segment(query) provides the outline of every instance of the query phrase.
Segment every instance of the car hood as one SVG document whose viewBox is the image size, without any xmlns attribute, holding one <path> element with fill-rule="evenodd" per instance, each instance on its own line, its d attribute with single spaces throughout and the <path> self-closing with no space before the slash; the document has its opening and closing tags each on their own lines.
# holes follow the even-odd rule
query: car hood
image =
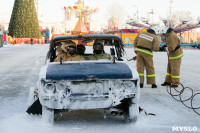
<svg viewBox="0 0 200 133">
<path fill-rule="evenodd" d="M 131 79 L 133 76 L 131 71 L 127 64 L 123 62 L 118 62 L 115 64 L 111 64 L 111 62 L 75 62 L 71 63 L 67 62 L 68 63 L 64 62 L 61 66 L 57 63 L 50 63 L 47 65 L 46 74 L 46 79 L 55 80 L 86 80 L 105 79 Z"/>
</svg>

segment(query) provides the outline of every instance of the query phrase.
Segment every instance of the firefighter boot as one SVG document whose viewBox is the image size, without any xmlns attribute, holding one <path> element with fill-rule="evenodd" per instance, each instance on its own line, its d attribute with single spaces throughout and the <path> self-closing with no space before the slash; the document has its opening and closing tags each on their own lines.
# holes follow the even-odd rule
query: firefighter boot
<svg viewBox="0 0 200 133">
<path fill-rule="evenodd" d="M 143 88 L 143 83 L 140 83 L 140 88 Z"/>
<path fill-rule="evenodd" d="M 172 84 L 168 82 L 163 82 L 165 83 L 161 84 L 161 86 L 168 86 Z"/>
<path fill-rule="evenodd" d="M 156 84 L 152 84 L 152 88 L 157 88 L 157 85 Z"/>
<path fill-rule="evenodd" d="M 179 86 L 177 85 L 170 85 L 171 88 L 175 88 Z"/>
</svg>

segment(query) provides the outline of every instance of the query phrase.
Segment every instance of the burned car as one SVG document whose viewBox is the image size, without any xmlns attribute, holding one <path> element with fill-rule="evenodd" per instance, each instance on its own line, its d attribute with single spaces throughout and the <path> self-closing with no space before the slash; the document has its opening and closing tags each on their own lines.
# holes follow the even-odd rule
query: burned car
<svg viewBox="0 0 200 133">
<path fill-rule="evenodd" d="M 37 96 L 42 107 L 42 115 L 45 120 L 53 122 L 55 114 L 61 111 L 97 109 L 104 109 L 113 113 L 119 113 L 124 116 L 124 119 L 128 122 L 135 122 L 139 113 L 139 107 L 138 103 L 139 97 L 139 78 L 138 74 L 134 68 L 130 67 L 127 62 L 126 55 L 121 38 L 117 36 L 113 35 L 72 35 L 68 36 L 60 36 L 53 38 L 50 44 L 50 48 L 48 52 L 47 57 L 46 63 L 41 69 L 37 89 L 32 89 L 30 92 L 30 97 Z M 87 60 L 92 53 L 84 53 L 83 55 L 86 60 L 76 61 L 64 61 L 61 57 L 58 62 L 53 61 L 57 58 L 58 54 L 57 50 L 62 42 L 67 42 L 65 41 L 71 40 L 77 43 L 77 45 L 81 44 L 85 44 L 92 45 L 97 40 L 101 40 L 104 42 L 104 46 L 110 48 L 110 52 L 111 60 L 107 59 L 91 60 Z M 87 46 L 86 49 L 89 47 L 91 46 Z"/>
</svg>

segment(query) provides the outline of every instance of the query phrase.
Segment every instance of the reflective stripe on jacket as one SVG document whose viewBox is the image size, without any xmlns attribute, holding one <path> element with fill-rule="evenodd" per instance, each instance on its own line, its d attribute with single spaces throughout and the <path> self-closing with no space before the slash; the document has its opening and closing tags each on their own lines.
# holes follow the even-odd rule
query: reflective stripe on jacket
<svg viewBox="0 0 200 133">
<path fill-rule="evenodd" d="M 171 76 L 173 78 L 180 78 L 180 76 L 174 76 L 171 74 L 167 73 L 167 76 Z"/>
<path fill-rule="evenodd" d="M 141 48 L 137 48 L 134 50 L 139 51 L 153 56 L 153 53 L 146 50 L 140 49 Z"/>
</svg>

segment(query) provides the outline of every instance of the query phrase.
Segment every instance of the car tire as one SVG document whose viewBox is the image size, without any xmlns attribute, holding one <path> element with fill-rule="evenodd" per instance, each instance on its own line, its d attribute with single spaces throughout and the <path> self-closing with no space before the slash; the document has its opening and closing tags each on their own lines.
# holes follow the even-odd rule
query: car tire
<svg viewBox="0 0 200 133">
<path fill-rule="evenodd" d="M 134 103 L 130 102 L 129 101 L 128 110 L 127 112 L 124 112 L 124 118 L 125 122 L 130 123 L 136 123 L 136 122 L 138 118 L 139 112 L 139 108 L 138 103 Z M 131 98 L 130 101 L 132 101 Z"/>
<path fill-rule="evenodd" d="M 44 106 L 42 106 L 42 120 L 46 123 L 53 124 L 54 122 L 54 109 L 50 109 Z"/>
</svg>

